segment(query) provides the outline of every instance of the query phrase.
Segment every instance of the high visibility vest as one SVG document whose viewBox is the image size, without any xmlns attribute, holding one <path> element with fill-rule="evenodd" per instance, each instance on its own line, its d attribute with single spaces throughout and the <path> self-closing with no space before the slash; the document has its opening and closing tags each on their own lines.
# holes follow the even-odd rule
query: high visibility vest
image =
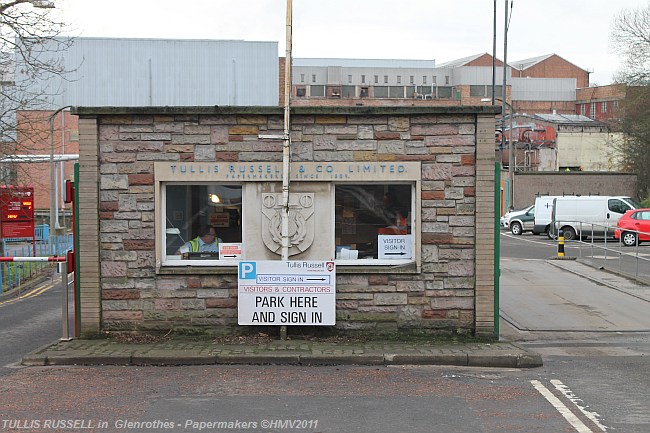
<svg viewBox="0 0 650 433">
<path fill-rule="evenodd" d="M 201 245 L 200 241 L 200 237 L 195 237 L 197 238 L 192 239 L 189 241 L 190 245 L 190 252 L 199 252 L 200 246 Z M 218 246 L 218 241 L 215 240 L 214 244 Z"/>
</svg>

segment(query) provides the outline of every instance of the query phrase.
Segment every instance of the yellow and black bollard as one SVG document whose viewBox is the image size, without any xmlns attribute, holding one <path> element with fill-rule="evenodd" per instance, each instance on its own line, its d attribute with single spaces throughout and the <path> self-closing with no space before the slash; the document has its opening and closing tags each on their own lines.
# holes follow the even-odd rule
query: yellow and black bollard
<svg viewBox="0 0 650 433">
<path fill-rule="evenodd" d="M 558 234 L 558 251 L 557 256 L 560 257 L 564 257 L 565 255 L 564 244 L 564 240 L 563 231 L 559 229 Z"/>
</svg>

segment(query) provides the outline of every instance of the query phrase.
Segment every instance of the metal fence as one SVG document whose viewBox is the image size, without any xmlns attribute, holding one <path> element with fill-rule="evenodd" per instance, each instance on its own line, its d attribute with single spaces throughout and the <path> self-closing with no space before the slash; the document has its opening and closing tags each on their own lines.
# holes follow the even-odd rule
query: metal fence
<svg viewBox="0 0 650 433">
<path fill-rule="evenodd" d="M 579 258 L 585 258 L 597 263 L 604 269 L 615 272 L 621 275 L 633 278 L 644 283 L 650 284 L 650 246 L 639 245 L 644 242 L 650 244 L 650 241 L 638 241 L 640 237 L 650 237 L 650 233 L 626 229 L 621 232 L 634 233 L 637 241 L 633 243 L 629 246 L 624 245 L 622 235 L 617 240 L 614 236 L 617 226 L 604 225 L 572 221 L 556 221 L 556 228 L 570 224 L 578 228 L 575 239 L 564 243 L 576 243 L 579 247 Z"/>
<path fill-rule="evenodd" d="M 50 244 L 50 238 L 46 237 L 40 241 L 33 243 L 28 243 L 4 240 L 2 243 L 2 256 L 7 257 L 32 257 L 61 256 L 65 255 L 69 250 L 73 250 L 73 238 L 72 234 L 53 236 L 51 239 L 53 244 Z M 18 287 L 41 273 L 45 270 L 49 270 L 53 264 L 46 262 L 4 262 L 0 264 L 0 294 Z"/>
</svg>

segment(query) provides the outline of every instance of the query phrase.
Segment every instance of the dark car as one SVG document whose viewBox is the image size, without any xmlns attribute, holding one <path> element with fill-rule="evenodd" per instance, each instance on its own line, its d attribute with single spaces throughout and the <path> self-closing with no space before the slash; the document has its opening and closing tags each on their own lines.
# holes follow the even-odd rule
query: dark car
<svg viewBox="0 0 650 433">
<path fill-rule="evenodd" d="M 618 221 L 614 235 L 616 239 L 620 239 L 623 245 L 628 246 L 632 246 L 640 244 L 643 241 L 650 241 L 650 208 L 645 208 L 639 209 L 628 210 Z"/>
</svg>

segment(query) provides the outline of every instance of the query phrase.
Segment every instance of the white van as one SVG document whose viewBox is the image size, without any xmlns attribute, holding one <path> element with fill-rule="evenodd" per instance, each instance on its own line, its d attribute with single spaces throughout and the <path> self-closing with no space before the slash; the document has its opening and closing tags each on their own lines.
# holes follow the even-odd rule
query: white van
<svg viewBox="0 0 650 433">
<path fill-rule="evenodd" d="M 565 240 L 573 240 L 578 238 L 595 237 L 612 237 L 618 221 L 627 210 L 641 208 L 640 203 L 630 197 L 624 196 L 565 196 L 553 198 L 549 224 L 546 230 L 549 237 L 553 238 L 557 236 L 557 229 L 562 230 Z M 540 225 L 545 222 L 536 220 L 536 226 L 539 221 Z"/>
<path fill-rule="evenodd" d="M 553 204 L 555 199 L 563 196 L 537 196 L 535 202 L 534 222 L 532 232 L 537 235 L 540 234 L 548 234 L 552 219 Z"/>
</svg>

